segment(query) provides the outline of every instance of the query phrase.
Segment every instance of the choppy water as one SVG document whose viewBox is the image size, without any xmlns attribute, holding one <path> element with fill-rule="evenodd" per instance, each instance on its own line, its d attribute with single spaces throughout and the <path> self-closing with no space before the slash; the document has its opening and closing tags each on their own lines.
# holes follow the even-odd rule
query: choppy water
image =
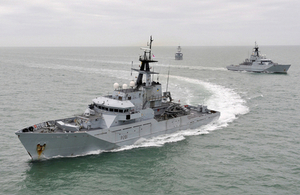
<svg viewBox="0 0 300 195">
<path fill-rule="evenodd" d="M 174 61 L 175 47 L 154 47 L 153 52 L 158 63 L 153 65 L 154 70 L 161 73 L 157 79 L 166 87 L 167 75 L 170 69 L 169 89 L 177 102 L 192 104 L 206 104 L 209 108 L 221 111 L 221 117 L 216 123 L 191 130 L 187 130 L 145 141 L 137 145 L 129 146 L 110 152 L 98 153 L 72 158 L 61 158 L 38 162 L 32 162 L 14 132 L 26 126 L 51 119 L 64 118 L 84 111 L 93 98 L 100 95 L 105 95 L 113 90 L 113 83 L 128 84 L 137 74 L 130 75 L 131 61 L 136 68 L 139 64 L 138 56 L 142 52 L 137 48 L 130 47 L 114 48 L 0 48 L 0 81 L 1 85 L 0 100 L 0 119 L 1 123 L 0 146 L 0 194 L 213 194 L 300 194 L 300 152 L 299 119 L 300 114 L 299 95 L 299 60 L 300 46 L 287 46 L 281 47 L 261 46 L 262 53 L 266 53 L 273 61 L 292 64 L 288 74 L 264 74 L 227 71 L 224 66 L 241 62 L 251 51 L 252 47 L 183 47 L 184 61 Z"/>
</svg>

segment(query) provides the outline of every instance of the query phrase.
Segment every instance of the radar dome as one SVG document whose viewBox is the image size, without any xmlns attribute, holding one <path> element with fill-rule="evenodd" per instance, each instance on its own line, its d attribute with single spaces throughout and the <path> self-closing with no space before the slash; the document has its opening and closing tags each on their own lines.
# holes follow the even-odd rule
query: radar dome
<svg viewBox="0 0 300 195">
<path fill-rule="evenodd" d="M 118 83 L 114 83 L 114 88 L 115 90 L 119 88 L 119 84 Z"/>
<path fill-rule="evenodd" d="M 128 85 L 127 84 L 123 84 L 122 87 L 123 89 L 127 89 Z"/>
<path fill-rule="evenodd" d="M 135 82 L 133 81 L 130 82 L 130 87 L 134 87 L 135 86 Z"/>
</svg>

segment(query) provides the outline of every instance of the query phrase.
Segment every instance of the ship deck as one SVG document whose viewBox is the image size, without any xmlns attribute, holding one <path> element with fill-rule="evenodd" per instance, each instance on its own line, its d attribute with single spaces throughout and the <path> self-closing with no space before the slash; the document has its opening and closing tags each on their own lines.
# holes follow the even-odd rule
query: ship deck
<svg viewBox="0 0 300 195">
<path fill-rule="evenodd" d="M 97 128 L 84 128 L 81 122 L 96 119 L 101 117 L 101 113 L 94 115 L 86 116 L 83 114 L 68 118 L 48 121 L 37 124 L 23 129 L 18 131 L 18 133 L 67 133 L 77 133 L 96 130 L 97 129 L 103 129 L 99 127 Z M 178 107 L 179 104 L 174 104 L 174 109 L 168 110 L 161 113 L 157 113 L 154 117 L 158 122 L 184 116 L 188 116 L 189 119 L 197 117 L 201 117 L 213 113 L 217 112 L 212 110 L 208 110 L 205 112 L 199 112 L 196 107 L 192 106 L 182 107 Z M 133 121 L 131 123 L 134 123 L 138 121 Z"/>
</svg>

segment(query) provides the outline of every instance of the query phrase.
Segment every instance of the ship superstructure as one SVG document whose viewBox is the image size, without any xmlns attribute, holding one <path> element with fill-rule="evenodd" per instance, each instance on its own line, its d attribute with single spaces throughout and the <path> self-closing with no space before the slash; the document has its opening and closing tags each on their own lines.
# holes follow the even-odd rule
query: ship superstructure
<svg viewBox="0 0 300 195">
<path fill-rule="evenodd" d="M 183 58 L 183 53 L 181 51 L 181 46 L 178 46 L 177 51 L 175 54 L 175 60 L 182 60 Z"/>
</svg>

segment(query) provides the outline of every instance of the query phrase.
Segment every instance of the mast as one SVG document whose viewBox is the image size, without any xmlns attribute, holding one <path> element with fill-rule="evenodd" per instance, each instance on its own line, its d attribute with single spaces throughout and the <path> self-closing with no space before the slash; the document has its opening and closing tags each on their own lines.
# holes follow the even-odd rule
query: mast
<svg viewBox="0 0 300 195">
<path fill-rule="evenodd" d="M 152 38 L 152 34 L 150 37 L 150 44 L 149 49 L 150 47 L 149 56 L 150 61 L 151 59 L 151 52 L 153 39 Z"/>
<path fill-rule="evenodd" d="M 139 57 L 139 61 L 141 61 L 140 69 L 132 69 L 134 70 L 138 72 L 139 72 L 138 79 L 137 77 L 136 84 L 136 89 L 140 89 L 138 88 L 143 85 L 143 75 L 146 74 L 146 81 L 145 86 L 147 87 L 151 86 L 151 74 L 157 74 L 159 73 L 151 72 L 150 69 L 149 63 L 158 62 L 151 59 L 152 56 L 151 52 L 152 44 L 153 40 L 151 35 L 150 37 L 150 41 L 149 48 L 140 48 L 144 50 L 144 55 Z"/>
<path fill-rule="evenodd" d="M 257 56 L 258 58 L 259 56 L 259 49 L 258 51 L 259 48 L 257 44 L 256 43 L 255 41 L 255 48 L 254 49 Z"/>
<path fill-rule="evenodd" d="M 169 79 L 169 75 L 170 67 L 169 67 L 167 80 L 166 91 L 167 93 L 168 91 L 168 87 Z"/>
</svg>

